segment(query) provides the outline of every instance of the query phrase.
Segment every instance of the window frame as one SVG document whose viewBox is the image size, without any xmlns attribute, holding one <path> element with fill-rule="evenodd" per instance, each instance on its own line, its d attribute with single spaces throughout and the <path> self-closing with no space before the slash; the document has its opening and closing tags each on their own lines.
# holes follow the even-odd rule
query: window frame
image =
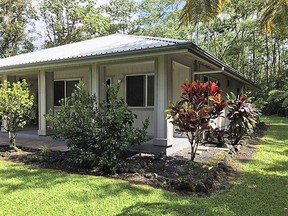
<svg viewBox="0 0 288 216">
<path fill-rule="evenodd" d="M 154 108 L 155 106 L 155 74 L 153 73 L 141 73 L 137 74 L 129 74 L 125 75 L 125 101 L 127 104 L 129 108 Z M 143 98 L 144 96 L 144 106 L 129 106 L 129 104 L 127 102 L 127 77 L 129 77 L 130 76 L 144 76 L 145 81 L 144 84 L 144 93 Z M 148 91 L 148 76 L 153 76 L 154 78 L 154 104 L 153 106 L 149 106 L 147 105 L 148 99 L 147 101 Z"/>
<path fill-rule="evenodd" d="M 78 83 L 83 79 L 79 78 L 71 78 L 65 79 L 66 78 L 62 79 L 55 79 L 53 82 L 53 86 L 55 82 L 60 81 L 64 81 L 64 100 L 66 104 L 67 92 L 67 81 L 78 81 Z M 54 107 L 61 107 L 61 105 L 55 105 L 53 102 Z M 55 98 L 55 92 L 54 90 L 53 101 Z M 54 89 L 54 86 L 53 87 Z"/>
</svg>

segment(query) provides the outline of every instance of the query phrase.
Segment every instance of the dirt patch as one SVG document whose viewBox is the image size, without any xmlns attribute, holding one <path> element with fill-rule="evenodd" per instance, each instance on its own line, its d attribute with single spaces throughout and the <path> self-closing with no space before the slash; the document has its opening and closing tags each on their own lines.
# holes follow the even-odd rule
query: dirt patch
<svg viewBox="0 0 288 216">
<path fill-rule="evenodd" d="M 170 157 L 165 157 L 160 155 L 138 154 L 131 155 L 128 159 L 128 164 L 120 173 L 108 176 L 111 177 L 127 180 L 134 183 L 151 185 L 151 186 L 177 192 L 181 194 L 191 194 L 200 196 L 221 193 L 229 189 L 237 176 L 238 164 L 249 162 L 257 150 L 257 146 L 259 139 L 263 134 L 262 130 L 241 147 L 241 151 L 235 152 L 235 156 L 232 160 L 232 155 L 229 160 L 224 159 L 231 153 L 220 149 L 212 148 L 196 156 L 195 162 L 189 161 L 189 149 L 184 150 Z M 0 146 L 0 159 L 43 168 L 50 168 L 64 171 L 74 173 L 94 175 L 98 175 L 102 174 L 95 170 L 77 169 L 69 159 L 71 155 L 69 151 L 64 152 L 56 151 L 42 151 L 30 149 L 24 149 L 20 152 L 11 151 L 8 146 Z"/>
</svg>

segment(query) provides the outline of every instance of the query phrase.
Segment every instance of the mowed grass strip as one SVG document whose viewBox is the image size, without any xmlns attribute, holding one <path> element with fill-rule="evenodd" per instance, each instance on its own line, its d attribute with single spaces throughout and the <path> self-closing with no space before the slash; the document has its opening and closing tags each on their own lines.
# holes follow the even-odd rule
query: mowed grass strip
<svg viewBox="0 0 288 216">
<path fill-rule="evenodd" d="M 47 169 L 38 169 L 4 162 L 0 162 L 0 215 L 106 215 L 203 215 L 288 215 L 288 119 L 275 117 L 264 117 L 264 121 L 270 124 L 269 129 L 261 141 L 257 154 L 251 162 L 244 165 L 242 177 L 238 180 L 236 185 L 228 192 L 224 194 L 205 197 L 180 196 L 170 192 L 145 186 L 134 185 L 124 181 L 100 177 L 69 174 Z"/>
</svg>

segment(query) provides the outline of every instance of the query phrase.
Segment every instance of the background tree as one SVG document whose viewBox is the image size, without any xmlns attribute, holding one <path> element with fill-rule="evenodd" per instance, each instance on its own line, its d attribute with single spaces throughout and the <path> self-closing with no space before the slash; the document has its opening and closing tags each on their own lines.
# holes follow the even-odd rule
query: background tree
<svg viewBox="0 0 288 216">
<path fill-rule="evenodd" d="M 32 20 L 36 18 L 36 13 L 33 7 L 32 8 L 31 0 L 13 0 L 15 1 L 7 0 L 1 0 L 0 3 L 0 58 L 2 58 L 15 55 L 21 52 L 33 51 L 34 47 L 32 44 L 31 39 L 28 35 L 26 30 L 31 30 L 33 26 Z"/>
<path fill-rule="evenodd" d="M 140 29 L 138 34 L 143 35 L 159 37 L 175 38 L 182 39 L 190 39 L 193 29 L 191 25 L 183 26 L 185 25 L 179 27 L 179 18 L 184 0 L 168 0 L 164 1 L 158 0 L 143 0 L 140 5 L 139 14 L 139 21 Z"/>
<path fill-rule="evenodd" d="M 102 6 L 101 7 L 105 14 L 108 15 L 109 23 L 106 30 L 108 34 L 122 33 L 123 34 L 133 34 L 137 32 L 139 28 L 139 26 L 137 23 L 138 17 L 137 12 L 138 14 L 138 3 L 134 0 L 111 0 L 106 4 Z"/>
<path fill-rule="evenodd" d="M 11 84 L 6 81 L 1 85 L 0 92 L 0 115 L 4 121 L 1 127 L 9 133 L 10 144 L 13 149 L 18 150 L 16 146 L 16 132 L 19 127 L 22 128 L 27 122 L 30 118 L 33 104 L 34 97 L 30 95 L 29 85 L 27 83 L 25 79 L 23 81 Z"/>
<path fill-rule="evenodd" d="M 288 1 L 286 0 L 266 0 L 262 7 L 262 12 L 261 23 L 265 32 L 269 33 L 267 34 L 272 34 L 273 32 L 278 31 L 282 33 L 283 34 L 288 34 L 288 26 L 287 24 L 285 25 L 287 22 L 288 10 Z"/>
<path fill-rule="evenodd" d="M 101 36 L 105 34 L 105 27 L 107 22 L 105 18 L 101 15 L 99 11 L 96 7 L 95 1 L 91 0 L 43 0 L 40 4 L 40 17 L 42 21 L 45 25 L 45 47 L 50 47 L 62 45 L 83 40 L 89 38 L 94 37 Z"/>
</svg>

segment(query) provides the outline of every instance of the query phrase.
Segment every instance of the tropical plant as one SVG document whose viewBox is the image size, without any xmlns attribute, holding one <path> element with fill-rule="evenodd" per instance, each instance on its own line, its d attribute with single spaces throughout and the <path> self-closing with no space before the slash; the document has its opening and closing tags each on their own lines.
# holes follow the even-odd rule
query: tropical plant
<svg viewBox="0 0 288 216">
<path fill-rule="evenodd" d="M 277 114 L 282 114 L 287 115 L 288 107 L 288 85 L 286 84 L 280 89 L 274 89 L 269 92 L 267 100 L 268 104 L 266 105 L 271 107 L 273 104 L 276 108 L 277 106 Z"/>
<path fill-rule="evenodd" d="M 22 80 L 12 84 L 6 81 L 1 85 L 0 92 L 0 116 L 2 116 L 3 120 L 2 124 L 2 128 L 8 132 L 9 136 L 10 144 L 13 149 L 18 150 L 16 143 L 16 132 L 20 126 L 22 129 L 30 118 L 33 104 L 34 97 L 30 95 L 29 85 L 26 80 Z"/>
<path fill-rule="evenodd" d="M 271 34 L 277 30 L 281 32 L 281 34 L 285 34 L 288 35 L 288 27 L 287 23 L 288 9 L 288 0 L 266 0 L 262 9 L 261 24 L 262 24 L 264 31 L 268 33 L 269 34 Z"/>
<path fill-rule="evenodd" d="M 225 3 L 237 4 L 239 2 L 233 2 L 230 0 L 186 0 L 186 3 L 182 11 L 180 18 L 182 24 L 194 23 L 196 24 L 200 22 L 206 23 L 212 19 L 216 18 L 216 16 L 223 12 L 224 7 Z M 270 34 L 276 30 L 276 29 L 284 31 L 287 33 L 288 29 L 285 21 L 287 17 L 288 13 L 288 0 L 268 0 L 266 1 L 262 1 L 261 12 L 261 22 L 262 26 L 266 33 Z"/>
<path fill-rule="evenodd" d="M 225 3 L 229 3 L 232 1 L 230 0 L 216 0 L 218 1 L 212 0 L 186 0 L 186 3 L 183 9 L 180 17 L 181 23 L 182 24 L 187 24 L 192 22 L 192 23 L 196 24 L 200 22 L 207 22 L 214 18 L 220 13 L 223 11 L 223 6 Z"/>
<path fill-rule="evenodd" d="M 231 91 L 231 93 L 227 95 L 227 102 L 228 112 L 227 117 L 230 122 L 229 123 L 228 127 L 228 131 L 231 137 L 232 146 L 233 145 L 237 145 L 242 138 L 246 135 L 251 135 L 253 132 L 257 122 L 259 120 L 260 112 L 256 109 L 254 105 L 248 102 L 252 99 L 250 98 L 249 98 L 245 95 L 237 96 L 233 93 Z"/>
<path fill-rule="evenodd" d="M 210 128 L 210 120 L 218 117 L 226 105 L 225 101 L 222 98 L 222 90 L 218 86 L 217 82 L 210 82 L 202 83 L 199 81 L 190 82 L 187 80 L 182 86 L 183 91 L 181 95 L 181 100 L 175 104 L 171 103 L 169 107 L 166 111 L 168 118 L 172 124 L 176 126 L 179 133 L 185 133 L 188 138 L 189 142 L 191 146 L 191 160 L 193 161 L 195 157 L 198 146 L 201 139 L 201 135 L 203 131 Z"/>
<path fill-rule="evenodd" d="M 109 102 L 103 101 L 100 105 L 100 109 L 97 108 L 97 100 L 95 96 L 91 96 L 85 90 L 83 82 L 80 82 L 72 96 L 67 98 L 66 101 L 62 100 L 60 110 L 55 114 L 51 111 L 46 115 L 46 119 L 51 123 L 51 127 L 54 131 L 56 137 L 67 140 L 67 144 L 71 151 L 72 155 L 72 161 L 82 168 L 96 168 L 104 172 L 116 172 L 124 168 L 126 159 L 125 155 L 130 145 L 138 144 L 147 141 L 147 134 L 146 130 L 149 122 L 145 122 L 143 128 L 139 129 L 135 128 L 133 124 L 136 115 L 129 110 L 127 105 L 122 98 L 117 98 L 117 94 L 119 90 L 119 86 L 112 86 L 108 88 Z"/>
</svg>

